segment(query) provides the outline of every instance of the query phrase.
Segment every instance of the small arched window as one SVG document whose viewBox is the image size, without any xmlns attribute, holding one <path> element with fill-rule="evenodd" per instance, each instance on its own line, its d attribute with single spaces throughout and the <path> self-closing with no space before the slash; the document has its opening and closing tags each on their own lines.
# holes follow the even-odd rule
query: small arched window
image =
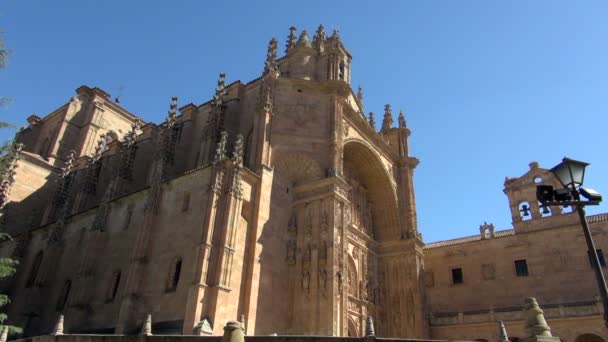
<svg viewBox="0 0 608 342">
<path fill-rule="evenodd" d="M 531 208 L 529 203 L 527 202 L 522 202 L 519 204 L 519 208 L 520 216 L 522 221 L 526 221 L 532 219 Z"/>
<path fill-rule="evenodd" d="M 167 282 L 166 290 L 167 292 L 171 292 L 176 290 L 178 285 L 181 273 L 182 261 L 182 257 L 177 257 L 172 264 Z"/>
<path fill-rule="evenodd" d="M 116 297 L 119 288 L 121 277 L 121 271 L 117 269 L 112 275 L 110 283 L 108 288 L 108 292 L 106 298 L 108 302 L 112 302 Z"/>
<path fill-rule="evenodd" d="M 345 65 L 343 61 L 342 60 L 339 64 L 339 74 L 338 76 L 339 80 L 344 80 L 345 78 Z"/>
<path fill-rule="evenodd" d="M 552 208 L 548 206 L 543 206 L 541 202 L 537 202 L 539 203 L 539 208 L 541 217 L 543 217 L 543 218 L 552 216 Z"/>
<path fill-rule="evenodd" d="M 56 309 L 58 311 L 63 311 L 67 303 L 69 296 L 71 288 L 71 280 L 67 279 L 69 280 L 66 280 L 63 287 L 57 302 Z"/>
<path fill-rule="evenodd" d="M 43 252 L 41 251 L 36 254 L 36 255 L 32 264 L 28 278 L 26 284 L 26 288 L 31 286 L 35 284 L 38 274 L 39 270 L 42 260 L 43 256 Z"/>
</svg>

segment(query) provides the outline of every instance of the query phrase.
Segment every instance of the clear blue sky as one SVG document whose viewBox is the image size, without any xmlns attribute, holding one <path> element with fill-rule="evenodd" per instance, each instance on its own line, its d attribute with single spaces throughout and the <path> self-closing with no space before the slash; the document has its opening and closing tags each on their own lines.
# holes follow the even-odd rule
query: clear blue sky
<svg viewBox="0 0 608 342">
<path fill-rule="evenodd" d="M 172 95 L 180 96 L 180 104 L 205 102 L 212 96 L 219 71 L 226 71 L 228 81 L 256 79 L 262 71 L 268 40 L 275 36 L 282 51 L 290 25 L 313 32 L 321 22 L 328 32 L 337 27 L 353 56 L 352 87 L 363 86 L 366 110 L 381 116 L 384 103 L 392 104 L 395 114 L 403 108 L 412 131 L 411 152 L 422 161 L 415 172 L 419 227 L 426 242 L 476 234 L 482 221 L 493 222 L 499 230 L 512 227 L 506 196 L 502 193 L 504 176 L 518 176 L 527 171 L 529 161 L 539 161 L 542 167 L 553 167 L 565 155 L 590 162 L 586 184 L 608 195 L 607 123 L 608 103 L 608 3 L 604 1 L 341 1 L 52 1 L 4 0 L 0 6 L 0 26 L 8 47 L 15 51 L 6 70 L 0 72 L 0 94 L 15 99 L 9 107 L 1 111 L 2 118 L 22 126 L 29 114 L 45 115 L 67 101 L 79 85 L 99 86 L 115 96 L 122 85 L 122 105 L 147 120 L 162 122 Z M 605 204 L 589 212 L 607 212 Z"/>
</svg>

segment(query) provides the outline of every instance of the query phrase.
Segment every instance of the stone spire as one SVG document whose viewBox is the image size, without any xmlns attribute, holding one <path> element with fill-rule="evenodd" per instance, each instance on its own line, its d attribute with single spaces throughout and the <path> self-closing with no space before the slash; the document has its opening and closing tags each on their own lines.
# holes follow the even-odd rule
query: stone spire
<svg viewBox="0 0 608 342">
<path fill-rule="evenodd" d="M 225 87 L 225 73 L 221 72 L 219 75 L 219 80 L 218 80 L 213 102 L 216 107 L 221 107 L 223 103 L 223 98 L 226 94 L 227 93 Z"/>
<path fill-rule="evenodd" d="M 371 337 L 375 336 L 375 334 L 374 323 L 371 315 L 368 315 L 367 317 L 365 331 L 365 336 L 367 337 Z"/>
<path fill-rule="evenodd" d="M 152 321 L 151 316 L 152 315 L 148 314 L 142 326 L 142 328 L 140 334 L 140 335 L 149 336 L 153 335 L 152 332 Z"/>
<path fill-rule="evenodd" d="M 53 212 L 57 212 L 57 218 L 55 226 L 51 230 L 50 236 L 47 243 L 52 244 L 60 242 L 62 238 L 66 220 L 69 213 L 68 209 L 71 204 L 70 191 L 72 183 L 72 177 L 71 172 L 72 170 L 76 152 L 72 150 L 69 154 L 61 171 L 60 178 L 58 181 L 58 185 L 53 202 Z"/>
<path fill-rule="evenodd" d="M 311 45 L 310 39 L 306 30 L 303 30 L 301 33 L 299 38 L 296 44 L 297 47 L 307 47 L 312 48 L 312 43 Z"/>
<path fill-rule="evenodd" d="M 290 33 L 287 40 L 286 45 L 285 53 L 287 54 L 291 48 L 295 46 L 296 42 L 296 27 L 292 26 L 290 28 Z"/>
<path fill-rule="evenodd" d="M 361 87 L 362 86 L 359 86 L 357 92 L 356 97 L 359 102 L 361 106 L 362 108 L 363 106 L 363 91 Z"/>
<path fill-rule="evenodd" d="M 386 104 L 385 107 L 384 112 L 384 116 L 381 130 L 382 134 L 387 132 L 392 128 L 393 124 L 392 112 L 390 104 Z"/>
<path fill-rule="evenodd" d="M 336 41 L 341 41 L 340 34 L 339 36 L 339 31 L 336 29 L 334 29 L 332 33 L 331 39 L 332 38 L 338 40 Z"/>
<path fill-rule="evenodd" d="M 536 299 L 534 297 L 526 298 L 525 303 L 524 309 L 526 318 L 525 327 L 525 331 L 528 335 L 528 338 L 532 338 L 537 336 L 552 337 L 550 330 L 550 328 L 547 324 L 544 316 L 543 311 L 539 306 Z"/>
<path fill-rule="evenodd" d="M 323 25 L 319 25 L 319 26 L 313 38 L 313 43 L 312 43 L 315 49 L 320 53 L 324 52 L 324 48 L 326 37 L 326 36 Z"/>
<path fill-rule="evenodd" d="M 59 317 L 54 329 L 50 335 L 56 336 L 65 334 L 64 333 L 64 315 L 59 315 Z"/>
<path fill-rule="evenodd" d="M 277 44 L 278 44 L 277 40 L 273 37 L 270 41 L 268 45 L 268 47 L 266 59 L 264 69 L 264 75 L 265 75 L 271 72 L 275 72 L 277 69 L 277 65 L 276 61 L 277 57 Z"/>
<path fill-rule="evenodd" d="M 398 119 L 399 127 L 400 128 L 402 129 L 406 128 L 406 122 L 403 111 L 400 111 Z"/>
<path fill-rule="evenodd" d="M 174 96 L 173 96 L 171 100 L 170 107 L 166 121 L 167 123 L 167 128 L 171 128 L 175 125 L 176 121 L 178 103 L 178 97 Z M 223 84 L 223 79 L 222 82 Z M 219 82 L 218 85 L 219 87 Z"/>
<path fill-rule="evenodd" d="M 226 131 L 222 131 L 220 141 L 218 142 L 216 150 L 214 159 L 214 163 L 217 163 L 222 161 L 226 159 L 226 149 L 227 137 L 228 135 Z"/>
<path fill-rule="evenodd" d="M 233 156 L 233 161 L 235 167 L 233 171 L 233 178 L 229 193 L 236 198 L 242 198 L 242 183 L 241 170 L 243 167 L 243 138 L 242 134 L 238 134 L 235 142 Z"/>
<path fill-rule="evenodd" d="M 373 112 L 369 112 L 368 118 L 368 122 L 370 126 L 374 129 L 374 132 L 376 129 L 376 125 L 375 121 L 374 114 Z"/>
<path fill-rule="evenodd" d="M 235 143 L 233 155 L 233 160 L 236 166 L 238 167 L 242 167 L 243 165 L 243 135 L 238 133 Z"/>
<path fill-rule="evenodd" d="M 8 203 L 10 192 L 15 180 L 16 170 L 18 166 L 17 163 L 20 158 L 21 151 L 24 145 L 19 143 L 14 142 L 6 158 L 6 167 L 3 174 L 0 177 L 0 211 Z"/>
<path fill-rule="evenodd" d="M 498 323 L 499 336 L 498 341 L 501 342 L 509 342 L 508 336 L 506 330 L 504 323 L 502 320 L 499 320 Z"/>
</svg>

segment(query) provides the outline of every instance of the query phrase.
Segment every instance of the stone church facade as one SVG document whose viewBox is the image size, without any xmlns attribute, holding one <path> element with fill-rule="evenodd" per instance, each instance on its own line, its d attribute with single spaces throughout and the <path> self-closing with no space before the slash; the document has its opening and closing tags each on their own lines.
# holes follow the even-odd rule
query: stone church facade
<svg viewBox="0 0 608 342">
<path fill-rule="evenodd" d="M 130 334 L 137 331 L 148 314 L 152 314 L 156 333 L 220 335 L 225 321 L 242 320 L 248 335 L 288 334 L 299 335 L 363 336 L 366 316 L 374 317 L 377 335 L 394 337 L 496 340 L 496 320 L 505 319 L 507 328 L 524 337 L 520 310 L 525 297 L 536 296 L 547 308 L 549 323 L 559 336 L 570 342 L 586 333 L 608 338 L 589 265 L 576 216 L 551 207 L 551 215 L 541 212 L 533 196 L 536 182 L 557 182 L 535 163 L 524 176 L 504 182 L 513 215 L 514 229 L 495 233 L 491 225 L 483 225 L 478 236 L 424 245 L 418 230 L 412 172 L 419 161 L 408 153 L 409 130 L 402 112 L 395 128 L 391 106 L 386 104 L 381 127 L 377 131 L 373 112 L 365 116 L 362 91 L 350 89 L 351 57 L 337 32 L 327 36 L 321 25 L 311 40 L 305 30 L 297 38 L 295 28 L 291 28 L 284 57 L 278 58 L 276 39 L 270 41 L 261 77 L 245 84 L 238 81 L 226 85 L 226 75 L 220 74 L 214 97 L 206 103 L 179 106 L 177 97 L 171 99 L 166 120 L 162 124 L 146 123 L 122 107 L 100 88 L 80 87 L 69 102 L 43 118 L 31 115 L 28 126 L 17 134 L 15 152 L 9 155 L 11 175 L 1 185 L 2 228 L 15 238 L 0 245 L 0 255 L 20 259 L 19 273 L 1 285 L 13 298 L 8 310 L 9 320 L 31 336 L 49 332 L 61 312 L 66 316 L 66 329 L 73 332 Z M 599 248 L 607 243 L 607 215 L 588 217 Z M 531 207 L 531 221 L 519 214 L 523 201 Z M 508 268 L 517 260 L 517 276 Z"/>
</svg>

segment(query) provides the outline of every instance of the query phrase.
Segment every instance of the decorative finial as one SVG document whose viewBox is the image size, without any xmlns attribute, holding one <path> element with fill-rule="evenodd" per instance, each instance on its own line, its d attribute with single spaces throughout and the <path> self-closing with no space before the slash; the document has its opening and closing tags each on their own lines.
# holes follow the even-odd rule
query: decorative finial
<svg viewBox="0 0 608 342">
<path fill-rule="evenodd" d="M 326 36 L 323 25 L 319 25 L 319 26 L 313 38 L 313 45 L 316 50 L 321 54 L 324 50 L 324 46 L 326 38 Z"/>
<path fill-rule="evenodd" d="M 221 72 L 219 75 L 219 79 L 217 83 L 216 92 L 214 96 L 214 103 L 216 107 L 221 107 L 223 100 L 224 95 L 226 95 L 225 82 L 225 73 Z"/>
<path fill-rule="evenodd" d="M 244 337 L 244 333 L 243 329 L 241 325 L 238 321 L 228 321 L 224 328 L 224 333 L 221 342 L 243 342 L 245 341 Z"/>
<path fill-rule="evenodd" d="M 245 315 L 243 314 L 241 314 L 239 318 L 239 321 L 241 324 L 243 331 L 246 331 L 245 322 Z"/>
<path fill-rule="evenodd" d="M 312 43 L 311 45 L 310 39 L 306 30 L 303 30 L 301 33 L 299 38 L 296 44 L 296 46 L 300 47 L 301 46 L 312 48 Z"/>
<path fill-rule="evenodd" d="M 296 27 L 292 26 L 290 28 L 290 33 L 287 40 L 286 45 L 285 53 L 287 54 L 291 48 L 295 46 L 296 42 Z"/>
<path fill-rule="evenodd" d="M 374 323 L 371 315 L 368 315 L 367 318 L 366 322 L 365 335 L 366 337 L 370 337 L 375 336 L 375 334 Z"/>
<path fill-rule="evenodd" d="M 68 155 L 63 168 L 61 168 L 62 172 L 60 177 L 63 178 L 68 177 L 71 172 L 75 158 L 76 151 L 72 150 L 71 150 Z"/>
<path fill-rule="evenodd" d="M 173 96 L 171 100 L 170 107 L 166 121 L 167 121 L 167 128 L 171 128 L 175 125 L 176 121 L 177 110 L 178 104 L 177 105 L 178 97 L 174 96 Z"/>
<path fill-rule="evenodd" d="M 64 333 L 64 315 L 62 314 L 61 316 L 60 314 L 57 322 L 51 335 L 56 336 L 65 334 Z"/>
<path fill-rule="evenodd" d="M 406 128 L 406 122 L 403 111 L 400 111 L 398 119 L 399 127 L 403 129 Z"/>
<path fill-rule="evenodd" d="M 267 55 L 264 68 L 264 73 L 265 75 L 271 72 L 275 72 L 277 69 L 276 58 L 277 60 L 277 44 L 278 44 L 277 40 L 273 37 L 270 41 L 268 45 Z"/>
<path fill-rule="evenodd" d="M 140 335 L 149 336 L 153 335 L 152 332 L 152 319 L 150 314 L 148 314 L 142 326 L 142 327 Z"/>
<path fill-rule="evenodd" d="M 499 338 L 499 342 L 510 342 L 508 337 L 504 323 L 502 320 L 499 320 L 498 322 Z"/>
<path fill-rule="evenodd" d="M 227 137 L 228 135 L 226 131 L 222 131 L 220 140 L 217 145 L 214 161 L 214 163 L 217 163 L 222 161 L 226 159 L 226 149 Z"/>
<path fill-rule="evenodd" d="M 104 150 L 106 143 L 106 136 L 105 134 L 101 134 L 97 142 L 97 144 L 92 155 L 90 160 L 90 164 L 93 164 L 99 161 Z"/>
<path fill-rule="evenodd" d="M 138 118 L 136 121 L 132 123 L 131 128 L 131 130 L 126 134 L 124 139 L 123 144 L 129 147 L 133 146 L 136 140 L 137 134 L 140 128 L 140 122 Z"/>
<path fill-rule="evenodd" d="M 369 112 L 368 118 L 368 122 L 370 126 L 374 129 L 374 132 L 376 129 L 376 125 L 375 121 L 374 114 L 373 112 Z"/>
<path fill-rule="evenodd" d="M 363 93 L 361 85 L 360 87 L 359 85 L 356 96 L 358 101 L 359 101 L 362 106 L 363 104 Z"/>
<path fill-rule="evenodd" d="M 234 148 L 233 157 L 234 162 L 238 167 L 242 167 L 243 165 L 243 136 L 242 134 L 238 134 L 236 139 Z"/>
<path fill-rule="evenodd" d="M 0 342 L 7 342 L 8 332 L 8 326 L 5 325 L 2 329 L 2 332 L 0 336 Z"/>
<path fill-rule="evenodd" d="M 332 33 L 331 39 L 332 38 L 337 39 L 339 41 L 341 39 L 339 34 L 339 30 L 338 29 L 334 29 Z"/>
<path fill-rule="evenodd" d="M 526 318 L 525 326 L 525 330 L 529 337 L 540 336 L 552 337 L 550 330 L 550 328 L 547 324 L 544 316 L 543 311 L 539 306 L 536 299 L 534 297 L 526 298 L 525 303 L 524 309 Z"/>
<path fill-rule="evenodd" d="M 384 116 L 381 131 L 383 133 L 387 132 L 392 128 L 393 124 L 392 112 L 390 104 L 386 104 L 385 107 L 384 112 Z"/>
</svg>

